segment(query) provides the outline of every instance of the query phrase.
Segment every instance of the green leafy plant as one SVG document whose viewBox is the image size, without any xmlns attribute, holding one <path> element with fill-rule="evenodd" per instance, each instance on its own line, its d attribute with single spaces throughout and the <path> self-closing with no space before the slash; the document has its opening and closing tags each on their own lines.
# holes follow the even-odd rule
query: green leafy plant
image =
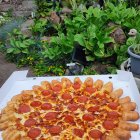
<svg viewBox="0 0 140 140">
<path fill-rule="evenodd" d="M 39 1 L 41 0 L 36 0 L 36 3 L 38 7 L 37 12 L 37 13 L 39 17 L 45 17 L 49 15 L 51 11 L 54 11 L 55 9 L 56 12 L 60 10 L 60 3 L 56 1 L 53 1 L 49 0 L 51 1 L 45 0 L 43 0 Z"/>
<path fill-rule="evenodd" d="M 98 72 L 91 67 L 93 66 L 86 66 L 83 70 L 82 74 L 85 75 L 98 75 Z"/>
<path fill-rule="evenodd" d="M 55 75 L 60 76 L 64 75 L 65 71 L 65 68 L 62 66 L 56 65 L 58 64 L 54 65 L 46 65 L 43 61 L 35 65 L 35 68 L 34 66 L 33 70 L 37 76 L 46 75 Z"/>
<path fill-rule="evenodd" d="M 73 48 L 74 44 L 73 46 L 74 40 L 73 42 L 74 38 L 73 34 L 68 33 L 66 37 L 66 35 L 63 34 L 65 33 L 59 33 L 57 37 L 52 37 L 50 43 L 48 43 L 45 45 L 44 52 L 41 53 L 43 54 L 45 58 L 53 59 L 57 59 L 65 56 L 68 54 L 70 54 L 73 50 L 74 46 Z"/>
<path fill-rule="evenodd" d="M 133 8 L 127 8 L 127 7 L 126 3 L 120 3 L 116 6 L 113 4 L 109 2 L 108 1 L 105 5 L 105 7 L 104 11 L 107 16 L 108 20 L 112 21 L 117 24 L 121 25 L 126 26 L 126 27 L 130 25 L 132 20 L 137 16 L 137 11 L 136 9 L 132 7 Z"/>
<path fill-rule="evenodd" d="M 86 57 L 88 61 L 94 61 L 96 57 L 98 57 L 102 58 L 111 56 L 114 53 L 110 50 L 108 49 L 111 49 L 105 46 L 109 43 L 113 43 L 114 41 L 114 40 L 110 35 L 114 30 L 115 29 L 111 27 L 107 27 L 106 24 L 107 19 L 105 14 L 104 13 L 101 9 L 97 8 L 89 7 L 84 13 L 80 12 L 80 15 L 78 12 L 76 16 L 75 14 L 72 20 L 68 19 L 65 20 L 67 31 L 71 31 L 74 35 L 74 41 L 78 42 L 83 48 L 84 49 L 87 56 L 88 57 Z M 99 23 L 101 24 L 98 24 Z"/>
<path fill-rule="evenodd" d="M 107 66 L 107 71 L 112 74 L 117 74 L 117 67 L 115 66 L 109 66 L 108 68 Z"/>
<path fill-rule="evenodd" d="M 92 25 L 88 27 L 86 32 L 84 33 L 75 35 L 75 41 L 77 41 L 82 47 L 83 45 L 86 55 L 87 61 L 94 61 L 96 57 L 97 58 L 105 58 L 111 56 L 114 52 L 108 49 L 110 49 L 110 48 L 106 46 L 109 43 L 113 43 L 114 41 L 114 39 L 109 36 L 112 31 L 106 30 L 106 32 L 104 28 L 104 32 L 99 32 L 100 29 L 96 25 Z"/>
<path fill-rule="evenodd" d="M 0 15 L 0 26 L 1 26 L 5 23 L 9 21 L 11 21 L 12 18 L 8 15 L 9 14 L 5 12 L 1 12 Z"/>
<path fill-rule="evenodd" d="M 40 20 L 35 20 L 34 26 L 33 24 L 30 28 L 32 32 L 33 35 L 43 36 L 44 33 L 46 29 L 47 21 L 46 19 L 38 19 Z"/>
<path fill-rule="evenodd" d="M 33 48 L 30 47 L 33 47 L 35 45 L 35 41 L 31 39 L 28 38 L 22 34 L 19 30 L 15 29 L 11 35 L 10 33 L 10 38 L 7 44 L 8 48 L 7 50 L 7 54 L 9 57 L 10 58 L 11 56 L 11 60 L 16 61 L 17 61 L 16 58 L 18 58 L 22 56 L 27 56 Z"/>
<path fill-rule="evenodd" d="M 133 52 L 138 55 L 140 55 L 140 44 L 137 44 L 133 46 Z"/>
</svg>

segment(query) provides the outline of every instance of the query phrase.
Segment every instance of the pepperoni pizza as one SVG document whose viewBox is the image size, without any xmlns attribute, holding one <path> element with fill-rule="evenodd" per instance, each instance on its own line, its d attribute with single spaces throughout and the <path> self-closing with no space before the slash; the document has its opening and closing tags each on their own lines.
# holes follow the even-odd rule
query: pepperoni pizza
<svg viewBox="0 0 140 140">
<path fill-rule="evenodd" d="M 41 86 L 33 86 L 33 90 L 28 90 L 22 91 L 22 93 L 13 97 L 8 103 L 6 107 L 1 111 L 0 120 L 0 130 L 2 130 L 2 136 L 3 140 L 93 140 L 129 140 L 131 136 L 131 131 L 136 131 L 139 129 L 139 125 L 134 123 L 126 122 L 129 121 L 135 121 L 139 119 L 139 115 L 135 110 L 137 104 L 131 101 L 130 97 L 120 98 L 123 93 L 123 89 L 118 89 L 113 91 L 113 85 L 110 81 L 104 85 L 102 80 L 98 80 L 94 82 L 92 78 L 88 77 L 83 83 L 80 78 L 76 77 L 72 83 L 68 78 L 62 78 L 61 81 L 53 80 L 51 82 L 45 81 L 41 82 Z"/>
</svg>

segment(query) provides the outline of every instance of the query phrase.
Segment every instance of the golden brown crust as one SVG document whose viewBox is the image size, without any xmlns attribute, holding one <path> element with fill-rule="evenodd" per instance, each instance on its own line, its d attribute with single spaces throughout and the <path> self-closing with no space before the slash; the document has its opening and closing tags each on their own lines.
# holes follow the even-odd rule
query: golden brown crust
<svg viewBox="0 0 140 140">
<path fill-rule="evenodd" d="M 113 98 L 120 98 L 122 96 L 123 92 L 123 90 L 122 89 L 118 89 L 114 91 L 109 95 Z"/>
<path fill-rule="evenodd" d="M 2 136 L 4 140 L 20 140 L 21 136 L 20 132 L 18 131 L 13 127 L 11 127 L 7 128 L 7 129 L 3 131 Z"/>
<path fill-rule="evenodd" d="M 105 140 L 121 140 L 119 138 L 114 135 L 115 136 L 107 136 L 106 135 Z"/>
<path fill-rule="evenodd" d="M 121 140 L 129 140 L 131 138 L 131 134 L 130 131 L 125 130 L 121 128 L 116 128 L 114 131 L 115 136 L 116 136 Z"/>
<path fill-rule="evenodd" d="M 122 119 L 125 121 L 135 121 L 139 119 L 139 116 L 138 112 L 134 111 L 129 111 L 127 112 L 123 112 Z"/>
<path fill-rule="evenodd" d="M 85 83 L 84 81 L 85 86 L 91 86 L 92 88 L 93 84 L 93 78 L 89 77 L 87 79 L 86 77 Z"/>
<path fill-rule="evenodd" d="M 120 121 L 119 123 L 119 127 L 126 130 L 131 131 L 137 131 L 139 129 L 139 125 L 134 123 L 130 123 L 125 121 Z"/>
<path fill-rule="evenodd" d="M 126 97 L 119 99 L 119 103 L 122 104 L 130 102 L 131 100 L 129 96 L 126 96 Z"/>
<path fill-rule="evenodd" d="M 15 119 L 16 119 L 13 111 L 8 111 L 10 112 L 6 112 L 6 113 L 1 115 L 0 119 L 0 123 L 2 123 L 6 121 L 15 121 Z"/>
<path fill-rule="evenodd" d="M 103 91 L 110 93 L 113 91 L 113 86 L 112 82 L 107 82 L 109 83 L 104 84 L 102 90 Z"/>
<path fill-rule="evenodd" d="M 134 111 L 136 108 L 136 103 L 132 102 L 128 102 L 128 103 L 121 104 L 123 110 L 126 111 Z"/>
<path fill-rule="evenodd" d="M 21 137 L 20 140 L 31 140 L 33 139 L 29 139 L 31 138 L 24 136 L 26 137 Z"/>
<path fill-rule="evenodd" d="M 98 80 L 95 81 L 93 85 L 94 85 L 95 89 L 96 87 L 98 91 L 99 90 L 103 87 L 103 81 L 98 79 Z"/>
<path fill-rule="evenodd" d="M 49 89 L 51 86 L 49 82 L 47 81 L 42 81 L 41 84 L 42 87 L 46 89 Z"/>
<path fill-rule="evenodd" d="M 10 120 L 0 123 L 0 130 L 4 130 L 8 128 L 10 126 L 14 124 L 11 122 L 8 121 Z"/>
</svg>

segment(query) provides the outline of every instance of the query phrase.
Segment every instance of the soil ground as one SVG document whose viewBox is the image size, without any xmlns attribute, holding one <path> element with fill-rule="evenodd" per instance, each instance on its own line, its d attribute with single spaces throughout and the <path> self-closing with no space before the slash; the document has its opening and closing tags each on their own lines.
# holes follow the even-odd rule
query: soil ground
<svg viewBox="0 0 140 140">
<path fill-rule="evenodd" d="M 16 65 L 7 61 L 6 61 L 5 57 L 1 52 L 0 54 L 0 88 L 2 86 L 9 77 L 14 71 L 24 70 L 28 70 L 30 68 L 17 68 Z M 32 76 L 33 75 L 32 72 L 29 72 L 28 76 Z"/>
</svg>

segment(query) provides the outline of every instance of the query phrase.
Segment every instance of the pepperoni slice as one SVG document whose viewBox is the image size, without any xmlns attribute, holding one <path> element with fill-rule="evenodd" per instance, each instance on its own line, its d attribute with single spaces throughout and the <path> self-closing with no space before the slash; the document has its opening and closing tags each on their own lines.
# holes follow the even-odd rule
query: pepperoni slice
<svg viewBox="0 0 140 140">
<path fill-rule="evenodd" d="M 64 93 L 62 96 L 63 99 L 66 100 L 71 100 L 72 98 L 72 96 L 68 93 Z"/>
<path fill-rule="evenodd" d="M 82 138 L 84 134 L 84 130 L 76 128 L 73 130 L 73 132 L 74 134 L 79 137 Z"/>
<path fill-rule="evenodd" d="M 106 98 L 106 94 L 104 92 L 101 96 L 101 94 L 97 94 L 96 97 L 101 99 L 105 99 Z"/>
<path fill-rule="evenodd" d="M 84 111 L 85 109 L 85 105 L 83 104 L 79 104 L 79 109 L 80 107 L 81 111 Z"/>
<path fill-rule="evenodd" d="M 76 111 L 78 109 L 78 105 L 74 103 L 73 104 L 69 104 L 68 107 L 68 109 L 72 111 Z"/>
<path fill-rule="evenodd" d="M 46 110 L 50 110 L 52 107 L 53 106 L 49 103 L 45 103 L 41 105 L 41 109 Z"/>
<path fill-rule="evenodd" d="M 103 127 L 108 130 L 111 130 L 115 128 L 115 123 L 114 125 L 113 121 L 104 121 L 103 123 Z"/>
<path fill-rule="evenodd" d="M 65 122 L 70 123 L 74 123 L 74 118 L 70 115 L 66 115 L 64 119 Z"/>
<path fill-rule="evenodd" d="M 43 90 L 42 93 L 43 96 L 47 96 L 51 94 L 51 91 L 49 90 Z"/>
<path fill-rule="evenodd" d="M 62 130 L 63 129 L 59 126 L 53 126 L 49 129 L 49 133 L 53 135 L 58 135 Z"/>
<path fill-rule="evenodd" d="M 89 133 L 90 137 L 94 138 L 95 139 L 100 139 L 102 136 L 103 135 L 101 131 L 94 129 L 95 130 L 91 130 Z"/>
<path fill-rule="evenodd" d="M 95 112 L 99 110 L 99 106 L 95 105 L 95 106 L 90 107 L 87 109 L 89 113 L 90 112 Z"/>
<path fill-rule="evenodd" d="M 30 112 L 30 108 L 29 105 L 23 104 L 21 104 L 18 109 L 18 113 L 20 114 Z"/>
<path fill-rule="evenodd" d="M 105 105 L 109 102 L 105 99 L 103 99 L 101 103 L 101 105 Z"/>
<path fill-rule="evenodd" d="M 39 107 L 42 103 L 39 101 L 33 101 L 33 103 L 32 101 L 30 105 L 33 107 Z"/>
<path fill-rule="evenodd" d="M 86 86 L 85 91 L 91 94 L 95 92 L 96 90 L 96 88 L 91 87 L 87 87 Z"/>
<path fill-rule="evenodd" d="M 29 117 L 32 118 L 34 118 L 40 115 L 40 112 L 36 111 L 37 112 L 31 112 Z"/>
<path fill-rule="evenodd" d="M 52 88 L 54 92 L 60 92 L 62 90 L 62 86 L 59 84 L 56 85 L 52 87 Z"/>
<path fill-rule="evenodd" d="M 56 119 L 58 114 L 56 113 L 58 112 L 49 112 L 45 115 L 45 119 L 48 120 L 52 120 Z"/>
<path fill-rule="evenodd" d="M 25 127 L 30 127 L 35 125 L 36 124 L 36 120 L 35 120 L 31 118 L 31 119 L 26 120 L 24 124 Z"/>
<path fill-rule="evenodd" d="M 28 133 L 28 135 L 27 133 L 28 137 L 32 138 L 33 139 L 37 138 L 41 133 L 41 130 L 38 128 L 31 128 Z"/>
<path fill-rule="evenodd" d="M 91 102 L 92 103 L 97 105 L 101 103 L 96 99 L 92 99 Z"/>
<path fill-rule="evenodd" d="M 112 109 L 112 110 L 116 110 L 119 104 L 114 102 L 112 102 L 108 104 L 108 107 Z"/>
<path fill-rule="evenodd" d="M 119 114 L 117 112 L 113 111 L 109 112 L 108 112 L 107 116 L 109 117 L 107 118 L 115 119 L 119 117 Z"/>
<path fill-rule="evenodd" d="M 80 89 L 81 85 L 80 83 L 76 82 L 73 84 L 73 87 L 75 90 Z"/>
<path fill-rule="evenodd" d="M 77 101 L 81 103 L 84 103 L 88 101 L 88 97 L 83 95 L 83 96 L 78 97 L 78 100 Z"/>
<path fill-rule="evenodd" d="M 82 118 L 84 119 L 82 120 L 89 121 L 93 121 L 94 120 L 94 116 L 91 114 L 84 114 Z"/>
</svg>

